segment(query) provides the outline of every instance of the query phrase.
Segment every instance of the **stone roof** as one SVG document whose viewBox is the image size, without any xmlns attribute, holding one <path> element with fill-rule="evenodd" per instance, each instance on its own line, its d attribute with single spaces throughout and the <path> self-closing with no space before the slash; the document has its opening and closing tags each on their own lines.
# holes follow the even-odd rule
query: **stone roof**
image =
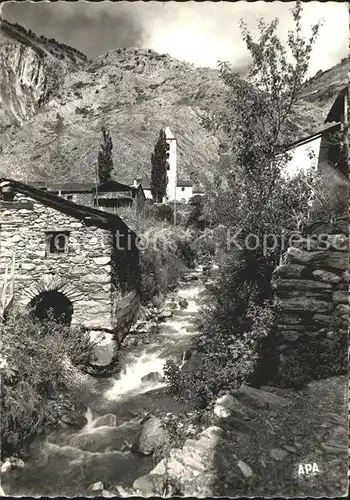
<svg viewBox="0 0 350 500">
<path fill-rule="evenodd" d="M 346 85 L 341 91 L 338 95 L 329 112 L 326 118 L 325 123 L 340 122 L 344 117 L 344 104 L 345 97 L 348 92 L 348 88 Z"/>
<path fill-rule="evenodd" d="M 300 139 L 294 142 L 287 145 L 286 149 L 289 150 L 294 148 L 303 144 L 305 144 L 319 137 L 325 132 L 337 131 L 340 127 L 340 123 L 333 123 L 332 125 L 324 126 L 321 128 L 315 133 L 306 137 Z"/>
<path fill-rule="evenodd" d="M 55 183 L 35 182 L 33 183 L 28 183 L 28 185 L 40 189 L 55 192 L 61 191 L 63 193 L 90 193 L 96 190 L 96 183 Z M 99 183 L 97 187 L 99 192 L 114 192 L 129 191 L 132 186 L 127 184 L 121 183 L 115 180 L 111 180 L 104 183 Z"/>
<path fill-rule="evenodd" d="M 48 191 L 31 186 L 33 185 L 26 184 L 10 179 L 0 178 L 0 187 L 10 187 L 13 192 L 26 196 L 35 200 L 44 205 L 83 221 L 88 226 L 94 226 L 109 230 L 120 231 L 125 235 L 128 231 L 132 232 L 120 217 L 116 215 L 83 205 L 76 204 Z"/>
</svg>

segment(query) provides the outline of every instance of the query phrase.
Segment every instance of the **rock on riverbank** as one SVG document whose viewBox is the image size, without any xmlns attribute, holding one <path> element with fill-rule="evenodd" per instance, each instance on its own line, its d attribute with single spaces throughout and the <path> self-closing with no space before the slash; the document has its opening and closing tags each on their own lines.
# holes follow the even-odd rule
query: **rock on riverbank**
<svg viewBox="0 0 350 500">
<path fill-rule="evenodd" d="M 347 490 L 347 436 L 346 377 L 336 377 L 310 383 L 305 389 L 298 391 L 268 387 L 257 389 L 246 387 L 218 399 L 210 413 L 209 427 L 193 438 L 186 439 L 182 447 L 172 449 L 167 457 L 161 460 L 150 473 L 137 479 L 133 484 L 133 494 L 140 496 L 286 496 L 344 496 Z M 320 472 L 308 477 L 299 474 L 299 465 L 305 463 L 317 464 Z"/>
</svg>

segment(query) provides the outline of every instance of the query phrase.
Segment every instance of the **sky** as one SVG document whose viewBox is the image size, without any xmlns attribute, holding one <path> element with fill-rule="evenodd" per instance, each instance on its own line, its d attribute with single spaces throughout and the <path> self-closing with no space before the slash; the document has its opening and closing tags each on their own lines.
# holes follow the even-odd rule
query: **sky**
<svg viewBox="0 0 350 500">
<path fill-rule="evenodd" d="M 208 2 L 114 2 L 59 2 L 51 3 L 43 1 L 37 3 L 31 2 L 10 2 L 3 4 L 2 17 L 11 22 L 17 22 L 36 33 L 73 46 L 92 58 L 113 49 L 120 47 L 130 47 L 149 48 L 161 53 L 167 53 L 174 57 L 191 62 L 198 66 L 217 67 L 218 61 L 230 61 L 237 71 L 244 70 L 249 63 L 249 55 L 241 38 L 239 23 L 240 17 L 245 20 L 254 36 L 257 32 L 256 26 L 259 16 L 270 22 L 275 17 L 280 18 L 279 33 L 284 41 L 293 22 L 290 11 L 295 2 Z M 325 20 L 313 52 L 308 76 L 312 76 L 320 69 L 324 70 L 338 63 L 349 52 L 349 16 L 346 2 L 304 2 L 303 25 L 305 35 L 310 34 L 310 26 L 320 19 Z"/>
</svg>

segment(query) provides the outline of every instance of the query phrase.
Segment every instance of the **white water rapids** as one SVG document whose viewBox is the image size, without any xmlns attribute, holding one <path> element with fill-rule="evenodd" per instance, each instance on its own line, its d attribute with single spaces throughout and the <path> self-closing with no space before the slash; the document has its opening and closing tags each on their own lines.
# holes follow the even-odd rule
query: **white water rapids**
<svg viewBox="0 0 350 500">
<path fill-rule="evenodd" d="M 198 296 L 204 288 L 201 278 L 201 269 L 189 272 L 186 282 L 181 285 L 179 290 L 170 294 L 164 305 L 165 310 L 170 306 L 172 296 L 186 299 L 188 303 L 187 308 L 174 310 L 173 315 L 159 325 L 159 330 L 153 335 L 149 344 L 121 349 L 122 370 L 119 374 L 101 381 L 99 393 L 91 392 L 86 415 L 87 423 L 82 430 L 63 429 L 50 432 L 46 438 L 33 443 L 33 456 L 27 461 L 23 470 L 11 472 L 3 486 L 6 493 L 12 496 L 78 496 L 93 495 L 89 487 L 100 480 L 105 486 L 118 484 L 130 487 L 135 479 L 150 471 L 154 465 L 151 458 L 138 455 L 130 451 L 130 446 L 140 429 L 140 415 L 149 412 L 159 411 L 175 413 L 184 409 L 164 389 L 165 381 L 142 381 L 143 377 L 155 372 L 162 376 L 165 362 L 170 358 L 181 366 L 184 362 L 184 352 L 192 345 L 197 334 L 194 324 L 194 320 L 199 307 Z"/>
<path fill-rule="evenodd" d="M 188 288 L 181 291 L 178 296 L 187 300 L 188 304 L 186 310 L 174 311 L 173 317 L 168 318 L 165 323 L 160 323 L 160 330 L 151 346 L 144 347 L 141 352 L 133 351 L 125 360 L 125 365 L 117 380 L 114 380 L 112 387 L 105 392 L 105 396 L 108 400 L 117 401 L 136 394 L 141 394 L 164 386 L 165 382 L 143 382 L 142 378 L 151 373 L 157 372 L 164 376 L 163 369 L 165 362 L 169 359 L 177 360 L 179 354 L 179 350 L 183 346 L 180 364 L 181 367 L 184 362 L 184 350 L 188 346 L 190 339 L 197 334 L 192 327 L 192 323 L 193 317 L 198 310 L 198 304 L 196 298 L 202 289 L 197 285 L 193 285 Z M 170 300 L 165 303 L 165 308 L 170 304 Z"/>
</svg>

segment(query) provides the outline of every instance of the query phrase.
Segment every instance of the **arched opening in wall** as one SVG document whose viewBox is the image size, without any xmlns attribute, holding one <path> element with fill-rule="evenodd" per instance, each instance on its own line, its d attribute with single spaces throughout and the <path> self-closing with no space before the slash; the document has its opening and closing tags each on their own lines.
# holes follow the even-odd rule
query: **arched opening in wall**
<svg viewBox="0 0 350 500">
<path fill-rule="evenodd" d="M 63 293 L 55 290 L 50 290 L 48 291 L 44 291 L 40 293 L 31 300 L 28 306 L 32 318 L 42 321 L 50 319 L 54 320 L 65 325 L 70 325 L 73 313 L 73 304 Z"/>
</svg>

